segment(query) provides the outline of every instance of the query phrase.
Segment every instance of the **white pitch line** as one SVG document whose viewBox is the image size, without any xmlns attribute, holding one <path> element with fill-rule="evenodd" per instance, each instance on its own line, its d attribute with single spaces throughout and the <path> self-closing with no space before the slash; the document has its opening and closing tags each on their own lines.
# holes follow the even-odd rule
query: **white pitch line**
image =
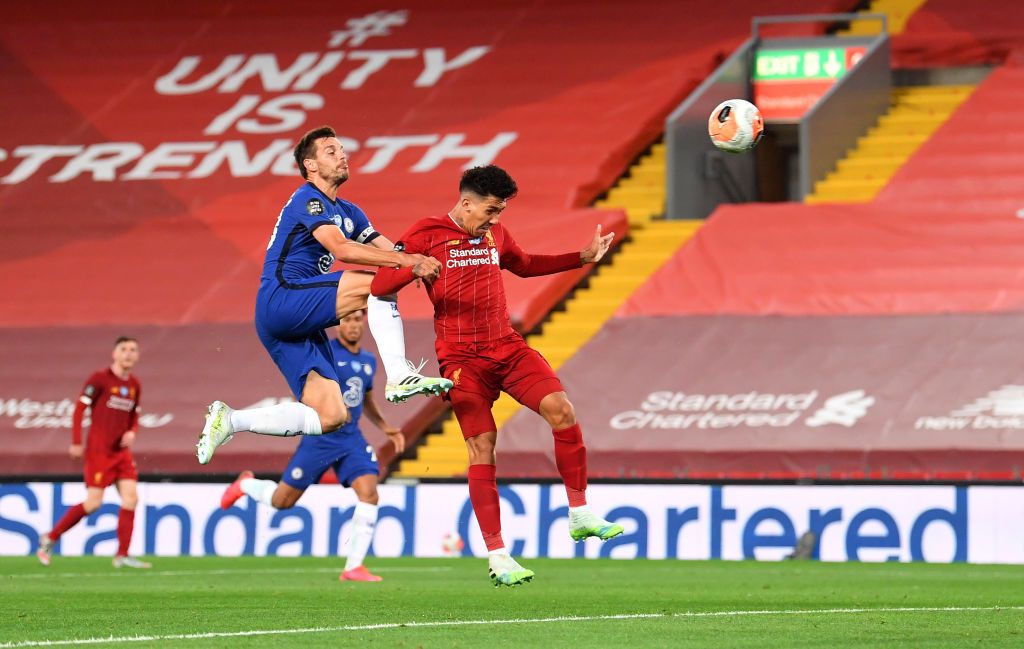
<svg viewBox="0 0 1024 649">
<path fill-rule="evenodd" d="M 226 575 L 239 574 L 244 575 L 263 574 L 328 573 L 337 573 L 341 572 L 341 566 L 336 568 L 254 569 L 223 569 L 201 570 L 163 571 L 144 570 L 120 571 L 77 573 L 43 572 L 0 576 L 0 583 L 5 579 L 42 579 L 65 578 L 87 578 L 165 576 L 171 577 L 184 576 L 217 575 Z M 373 570 L 385 573 L 394 572 L 437 572 L 450 571 L 452 567 L 424 567 L 380 567 Z"/>
<path fill-rule="evenodd" d="M 450 627 L 488 625 L 528 624 L 616 620 L 760 616 L 811 615 L 830 614 L 965 612 L 998 611 L 1024 611 L 1024 606 L 992 606 L 988 607 L 912 607 L 757 610 L 719 611 L 692 611 L 673 613 L 646 613 L 586 616 L 567 616 L 540 618 L 522 618 L 487 620 L 452 620 L 428 622 L 383 623 L 379 624 L 261 630 L 144 636 L 136 636 L 12 642 L 0 644 L 0 649 L 15 649 L 25 647 L 38 647 L 182 640 L 340 632 L 346 632 L 403 628 Z"/>
</svg>

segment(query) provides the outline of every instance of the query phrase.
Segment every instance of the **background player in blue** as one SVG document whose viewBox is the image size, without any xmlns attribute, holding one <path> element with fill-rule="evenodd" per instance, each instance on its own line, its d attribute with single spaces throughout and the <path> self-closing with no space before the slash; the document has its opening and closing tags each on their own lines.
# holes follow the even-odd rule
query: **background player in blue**
<svg viewBox="0 0 1024 649">
<path fill-rule="evenodd" d="M 201 465 L 210 462 L 216 449 L 240 431 L 279 436 L 318 435 L 340 429 L 350 418 L 324 329 L 337 324 L 344 315 L 364 309 L 387 375 L 384 398 L 396 403 L 416 394 L 443 394 L 453 385 L 449 379 L 423 377 L 405 358 L 404 330 L 394 295 L 380 298 L 370 296 L 371 272 L 354 270 L 330 272 L 335 260 L 381 267 L 412 267 L 415 276 L 430 281 L 438 276 L 441 266 L 435 258 L 398 252 L 391 241 L 376 232 L 363 211 L 356 205 L 337 197 L 338 188 L 349 178 L 348 158 L 332 127 L 324 126 L 306 133 L 293 150 L 304 184 L 296 190 L 282 209 L 271 235 L 256 300 L 255 323 L 258 336 L 286 379 L 297 402 L 235 411 L 219 400 L 212 403 L 195 452 Z"/>
<path fill-rule="evenodd" d="M 331 341 L 337 373 L 344 391 L 344 399 L 353 419 L 338 431 L 329 435 L 303 438 L 278 483 L 255 479 L 251 471 L 246 471 L 222 494 L 221 507 L 226 510 L 245 494 L 256 501 L 279 510 L 293 507 L 308 487 L 318 482 L 327 469 L 333 468 L 341 485 L 354 489 L 358 500 L 352 520 L 345 568 L 339 578 L 344 581 L 382 581 L 370 572 L 362 564 L 371 542 L 378 511 L 377 477 L 379 469 L 374 451 L 358 429 L 358 422 L 364 408 L 368 419 L 389 436 L 399 454 L 404 451 L 404 437 L 401 430 L 388 425 L 372 396 L 372 388 L 377 359 L 359 348 L 364 327 L 362 311 L 358 311 L 342 318 L 338 327 L 338 340 Z"/>
</svg>

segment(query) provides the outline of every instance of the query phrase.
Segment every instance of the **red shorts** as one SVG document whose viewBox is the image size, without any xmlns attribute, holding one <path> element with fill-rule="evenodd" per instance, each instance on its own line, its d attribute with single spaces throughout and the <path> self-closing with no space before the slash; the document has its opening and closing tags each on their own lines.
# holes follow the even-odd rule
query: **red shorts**
<svg viewBox="0 0 1024 649">
<path fill-rule="evenodd" d="M 131 453 L 128 448 L 112 454 L 86 453 L 84 463 L 84 481 L 87 487 L 97 487 L 104 488 L 113 484 L 117 481 L 123 479 L 138 480 L 138 476 L 136 464 Z"/>
<path fill-rule="evenodd" d="M 498 430 L 490 410 L 502 390 L 521 404 L 537 412 L 542 399 L 550 394 L 564 390 L 553 369 L 540 353 L 529 347 L 520 334 L 512 334 L 501 339 L 479 343 L 454 343 L 437 339 L 435 346 L 442 376 L 453 381 L 453 386 L 445 398 L 450 401 L 465 438 Z"/>
</svg>

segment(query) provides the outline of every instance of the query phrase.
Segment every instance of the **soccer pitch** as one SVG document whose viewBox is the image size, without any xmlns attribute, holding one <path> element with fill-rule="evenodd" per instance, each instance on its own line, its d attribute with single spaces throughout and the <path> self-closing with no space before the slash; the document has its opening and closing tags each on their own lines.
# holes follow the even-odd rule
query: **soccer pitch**
<svg viewBox="0 0 1024 649">
<path fill-rule="evenodd" d="M 43 646 L 167 647 L 168 643 L 191 647 L 391 646 L 408 647 L 609 647 L 906 647 L 1021 646 L 1024 642 L 1024 566 L 786 562 L 782 563 L 595 560 L 523 560 L 538 575 L 533 583 L 513 589 L 491 587 L 484 559 L 370 559 L 367 564 L 384 577 L 382 584 L 337 582 L 342 560 L 313 558 L 155 558 L 153 571 L 113 571 L 108 557 L 55 558 L 51 568 L 43 568 L 32 558 L 0 558 L 0 648 Z"/>
</svg>

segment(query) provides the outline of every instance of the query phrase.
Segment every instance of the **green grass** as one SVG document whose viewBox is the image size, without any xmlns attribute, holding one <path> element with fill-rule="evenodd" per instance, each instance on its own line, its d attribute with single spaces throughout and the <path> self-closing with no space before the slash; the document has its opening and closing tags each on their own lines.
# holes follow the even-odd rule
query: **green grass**
<svg viewBox="0 0 1024 649">
<path fill-rule="evenodd" d="M 523 560 L 538 575 L 533 583 L 513 589 L 490 587 L 484 559 L 419 560 L 371 558 L 368 564 L 386 579 L 378 584 L 338 583 L 340 560 L 305 558 L 155 558 L 153 571 L 113 571 L 107 558 L 56 558 L 49 569 L 28 558 L 0 558 L 0 648 L 27 642 L 148 636 L 153 639 L 117 643 L 124 647 L 167 647 L 171 636 L 267 631 L 260 635 L 175 639 L 175 646 L 198 647 L 382 646 L 395 647 L 581 647 L 975 647 L 1024 646 L 1024 566 L 576 560 Z M 345 628 L 386 624 L 384 628 Z M 502 624 L 475 622 L 504 619 Z M 609 618 L 642 614 L 650 617 Z"/>
</svg>

